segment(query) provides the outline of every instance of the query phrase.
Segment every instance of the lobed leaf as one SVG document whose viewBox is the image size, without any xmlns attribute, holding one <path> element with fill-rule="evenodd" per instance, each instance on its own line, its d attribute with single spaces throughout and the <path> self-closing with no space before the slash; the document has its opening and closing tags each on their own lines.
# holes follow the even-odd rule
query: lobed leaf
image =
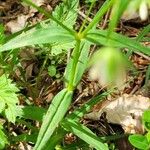
<svg viewBox="0 0 150 150">
<path fill-rule="evenodd" d="M 79 3 L 79 0 L 75 0 L 69 1 L 71 0 L 67 0 L 65 1 L 59 5 L 57 6 L 56 7 L 52 14 L 53 14 L 54 17 L 60 21 L 66 26 L 72 29 L 75 24 L 77 17 L 78 14 L 77 11 Z M 74 42 L 69 42 L 71 43 L 57 43 L 53 46 L 52 47 L 51 53 L 55 55 L 57 55 L 63 52 L 61 51 L 63 50 L 67 51 L 67 50 L 74 47 Z M 57 23 L 53 21 L 49 23 L 51 24 L 49 25 L 53 25 L 56 26 L 57 24 Z"/>
<path fill-rule="evenodd" d="M 65 1 L 59 5 L 57 6 L 56 7 L 52 14 L 56 19 L 60 21 L 65 25 L 70 28 L 74 28 L 73 27 L 75 24 L 77 17 L 78 14 L 77 11 L 79 3 L 79 0 L 75 0 L 69 1 L 71 0 L 67 0 Z M 52 24 L 57 25 L 57 23 L 53 21 Z"/>
<path fill-rule="evenodd" d="M 6 75 L 2 75 L 0 78 L 0 114 L 3 110 L 8 120 L 9 121 L 14 123 L 15 121 L 15 119 L 17 115 L 16 116 L 16 111 L 17 103 L 19 102 L 18 99 L 16 92 L 18 92 L 19 91 L 17 87 L 15 86 L 16 85 L 11 83 L 13 82 L 9 79 L 8 79 Z"/>
</svg>

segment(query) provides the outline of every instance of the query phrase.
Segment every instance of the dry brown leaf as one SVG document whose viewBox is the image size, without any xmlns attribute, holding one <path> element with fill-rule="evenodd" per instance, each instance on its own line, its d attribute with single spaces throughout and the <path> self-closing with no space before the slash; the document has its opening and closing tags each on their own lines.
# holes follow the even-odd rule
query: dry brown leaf
<svg viewBox="0 0 150 150">
<path fill-rule="evenodd" d="M 6 26 L 11 33 L 13 33 L 17 32 L 21 30 L 25 27 L 26 23 L 26 22 L 29 17 L 28 15 L 19 15 L 16 20 L 9 21 L 6 25 Z"/>
<path fill-rule="evenodd" d="M 13 33 L 17 32 L 21 30 L 25 27 L 27 23 L 27 19 L 34 16 L 34 15 L 38 10 L 34 8 L 31 6 L 29 9 L 28 15 L 27 13 L 26 15 L 24 14 L 18 15 L 16 20 L 12 20 L 7 23 L 6 26 L 11 33 Z M 32 0 L 34 4 L 35 4 L 40 7 L 40 6 L 44 5 L 44 0 Z M 27 5 L 23 6 L 26 7 L 26 6 Z"/>
<path fill-rule="evenodd" d="M 120 124 L 123 128 L 126 133 L 142 133 L 143 131 L 143 127 L 141 122 L 141 118 L 142 114 L 146 109 L 150 108 L 150 100 L 148 97 L 144 97 L 140 95 L 131 95 L 125 94 L 120 97 L 112 101 L 107 101 L 100 109 L 99 107 L 99 111 L 94 111 L 86 115 L 85 117 L 95 120 L 99 120 L 100 117 L 103 112 L 106 112 L 106 117 L 109 123 Z"/>
</svg>

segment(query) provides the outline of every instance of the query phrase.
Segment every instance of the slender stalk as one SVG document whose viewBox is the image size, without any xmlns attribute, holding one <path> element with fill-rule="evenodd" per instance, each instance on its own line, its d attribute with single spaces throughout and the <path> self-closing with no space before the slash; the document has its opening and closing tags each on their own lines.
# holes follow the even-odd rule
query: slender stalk
<svg viewBox="0 0 150 150">
<path fill-rule="evenodd" d="M 46 17 L 51 19 L 57 23 L 59 25 L 66 30 L 71 34 L 75 36 L 76 35 L 76 31 L 73 30 L 69 28 L 62 23 L 50 14 L 51 13 L 44 10 L 44 9 L 39 7 L 30 0 L 21 0 L 23 1 L 29 5 L 36 9 L 41 13 L 45 15 Z"/>
<path fill-rule="evenodd" d="M 76 46 L 74 49 L 72 57 L 73 57 L 73 66 L 72 67 L 70 80 L 68 86 L 68 90 L 70 91 L 74 90 L 73 81 L 74 81 L 74 77 L 76 70 L 77 65 L 80 54 L 80 46 L 81 42 L 82 41 L 78 40 L 77 39 Z"/>
<path fill-rule="evenodd" d="M 110 7 L 112 3 L 112 0 L 106 0 L 95 16 L 92 21 L 84 31 L 82 33 L 84 37 L 85 35 L 85 34 L 95 26 L 96 26 L 96 25 L 100 20 L 101 22 L 101 20 L 103 16 L 107 11 Z"/>
<path fill-rule="evenodd" d="M 103 140 L 105 141 L 103 142 L 108 141 L 106 142 L 110 141 L 114 141 L 118 139 L 128 137 L 130 135 L 126 134 L 116 134 L 114 135 L 102 137 L 99 137 Z"/>
<path fill-rule="evenodd" d="M 45 65 L 46 65 L 49 58 L 49 54 L 46 55 L 48 56 L 46 56 L 42 65 L 38 74 L 36 81 L 36 82 L 37 87 L 40 80 L 41 74 L 43 71 L 45 67 Z"/>
<path fill-rule="evenodd" d="M 97 0 L 94 0 L 91 4 L 85 19 L 84 20 L 80 29 L 79 32 L 80 34 L 82 32 L 85 25 L 87 21 L 87 19 L 96 1 Z"/>
</svg>

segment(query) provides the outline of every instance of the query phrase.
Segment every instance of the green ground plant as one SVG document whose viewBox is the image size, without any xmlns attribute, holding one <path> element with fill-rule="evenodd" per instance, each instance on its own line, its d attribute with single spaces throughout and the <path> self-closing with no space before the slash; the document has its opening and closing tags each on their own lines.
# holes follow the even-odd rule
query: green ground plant
<svg viewBox="0 0 150 150">
<path fill-rule="evenodd" d="M 146 134 L 143 135 L 139 134 L 130 135 L 129 138 L 130 143 L 135 147 L 142 150 L 146 150 L 150 149 L 150 110 L 148 110 L 144 112 L 142 118 L 142 122 L 146 131 L 147 131 Z"/>
<path fill-rule="evenodd" d="M 86 18 L 78 32 L 74 28 L 78 14 L 79 0 L 65 0 L 57 6 L 52 14 L 37 6 L 29 0 L 23 0 L 23 2 L 33 7 L 45 15 L 48 19 L 45 21 L 24 30 L 16 34 L 6 37 L 5 42 L 0 42 L 0 54 L 3 55 L 9 51 L 13 53 L 16 49 L 18 53 L 22 47 L 29 47 L 47 44 L 49 45 L 52 53 L 56 54 L 61 53 L 64 49 L 68 54 L 70 49 L 73 50 L 70 57 L 64 72 L 64 80 L 65 86 L 53 99 L 47 111 L 43 108 L 32 106 L 26 106 L 22 107 L 16 105 L 17 101 L 15 97 L 12 110 L 18 112 L 15 114 L 10 114 L 14 116 L 7 115 L 8 114 L 7 109 L 2 108 L 6 114 L 6 117 L 9 121 L 15 122 L 16 117 L 34 120 L 42 122 L 38 136 L 37 135 L 37 129 L 29 124 L 25 123 L 27 127 L 32 129 L 31 135 L 24 134 L 15 137 L 12 141 L 29 141 L 35 143 L 34 150 L 51 150 L 60 148 L 61 149 L 65 149 L 65 147 L 59 147 L 62 139 L 67 132 L 71 132 L 87 143 L 88 147 L 94 148 L 98 150 L 108 150 L 109 146 L 107 141 L 110 141 L 106 138 L 99 137 L 84 125 L 80 123 L 80 119 L 86 113 L 98 102 L 99 102 L 111 92 L 109 91 L 93 98 L 83 106 L 66 116 L 66 114 L 71 104 L 74 92 L 81 79 L 83 74 L 87 68 L 89 60 L 89 55 L 90 47 L 95 44 L 102 47 L 110 47 L 121 51 L 124 47 L 134 52 L 140 52 L 150 56 L 150 49 L 140 44 L 139 41 L 147 32 L 146 28 L 140 35 L 139 39 L 132 39 L 115 32 L 115 28 L 121 16 L 128 5 L 130 0 L 106 0 L 89 24 Z M 97 28 L 97 24 L 102 21 L 103 17 L 110 8 L 112 8 L 112 14 L 108 29 L 105 30 Z M 8 143 L 3 131 L 0 129 L 1 147 Z M 3 91 L 7 95 L 8 93 L 16 96 L 17 89 L 12 91 Z M 96 1 L 91 1 L 91 5 L 87 14 L 88 17 Z M 53 71 L 49 72 L 52 77 L 56 74 L 56 68 L 53 67 Z M 77 144 L 74 147 L 74 149 L 81 147 Z M 109 71 L 113 74 L 113 68 Z M 11 84 L 9 81 L 8 89 Z M 2 97 L 3 102 L 5 98 Z M 0 77 L 4 79 L 4 76 Z"/>
</svg>

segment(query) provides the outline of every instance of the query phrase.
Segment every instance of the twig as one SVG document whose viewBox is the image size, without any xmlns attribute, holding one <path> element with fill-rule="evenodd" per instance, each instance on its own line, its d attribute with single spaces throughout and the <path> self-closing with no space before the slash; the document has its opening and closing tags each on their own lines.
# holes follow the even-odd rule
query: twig
<svg viewBox="0 0 150 150">
<path fill-rule="evenodd" d="M 92 19 L 86 16 L 82 11 L 78 11 L 78 14 L 84 18 L 85 19 L 86 17 L 87 21 L 91 22 L 92 20 Z"/>
</svg>

